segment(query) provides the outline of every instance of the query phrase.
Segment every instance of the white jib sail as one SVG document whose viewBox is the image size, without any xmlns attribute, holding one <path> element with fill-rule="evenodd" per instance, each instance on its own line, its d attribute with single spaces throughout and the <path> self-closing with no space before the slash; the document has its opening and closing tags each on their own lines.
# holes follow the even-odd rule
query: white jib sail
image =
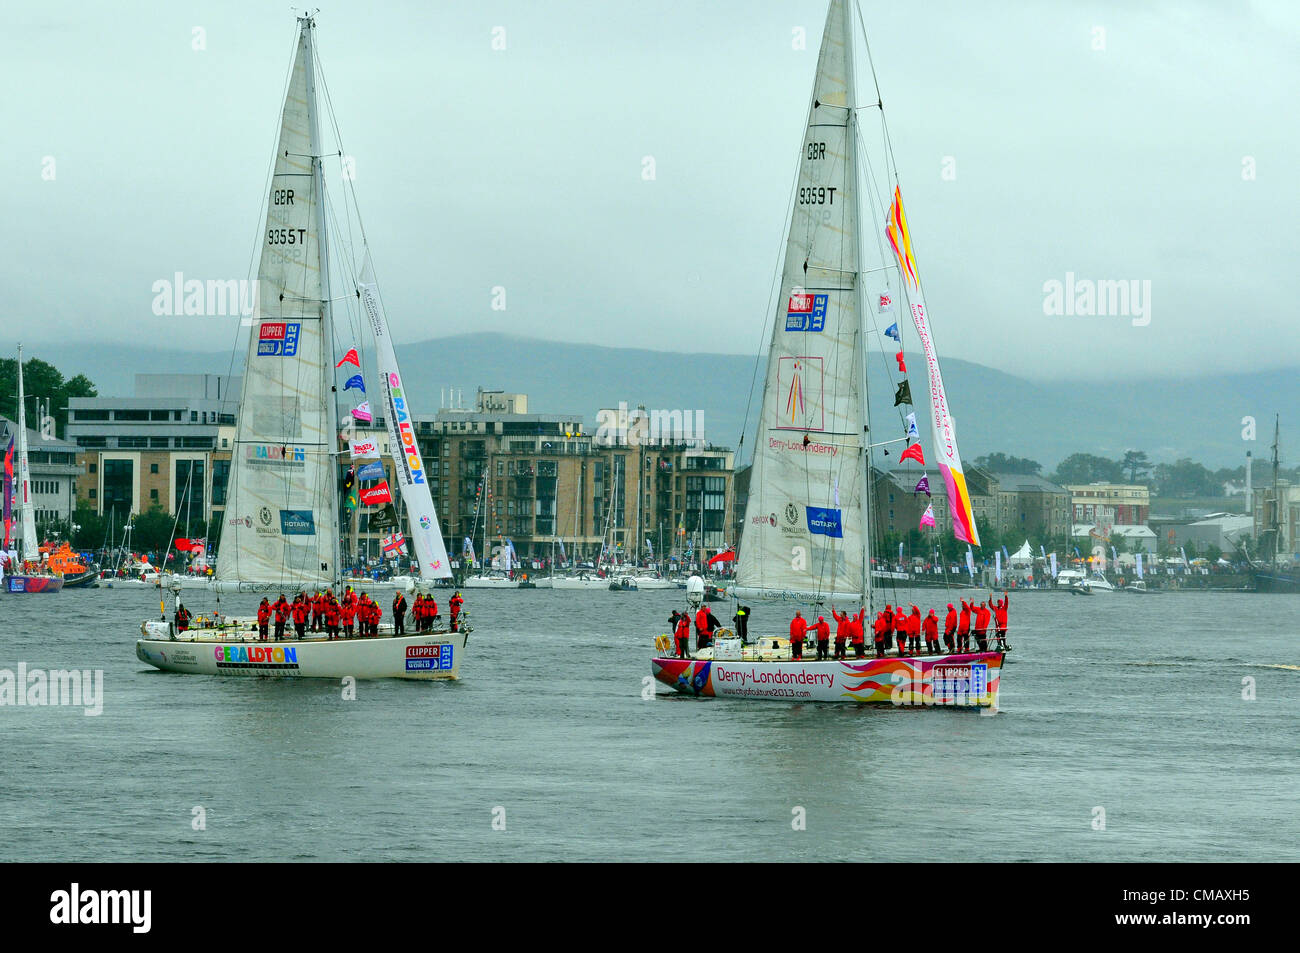
<svg viewBox="0 0 1300 953">
<path fill-rule="evenodd" d="M 395 477 L 410 520 L 410 531 L 419 565 L 420 576 L 426 578 L 451 578 L 452 571 L 416 438 L 411 409 L 398 366 L 377 286 L 371 279 L 368 262 L 358 286 L 362 302 L 375 340 L 379 381 L 379 406 L 387 425 L 394 464 Z"/>
<path fill-rule="evenodd" d="M 779 297 L 773 327 L 735 590 L 739 597 L 848 602 L 861 599 L 863 574 L 862 373 L 858 348 L 856 162 L 851 132 L 847 16 L 842 0 L 833 0 L 828 13 L 805 133 Z"/>
<path fill-rule="evenodd" d="M 337 445 L 331 405 L 332 348 L 324 333 L 328 318 L 322 279 L 323 235 L 319 234 L 316 204 L 323 201 L 319 176 L 314 169 L 314 81 L 311 76 L 311 21 L 304 21 L 283 111 L 280 136 L 271 183 L 258 277 L 258 306 L 252 325 L 229 477 L 229 490 L 216 581 L 291 587 L 329 586 L 337 576 Z"/>
</svg>

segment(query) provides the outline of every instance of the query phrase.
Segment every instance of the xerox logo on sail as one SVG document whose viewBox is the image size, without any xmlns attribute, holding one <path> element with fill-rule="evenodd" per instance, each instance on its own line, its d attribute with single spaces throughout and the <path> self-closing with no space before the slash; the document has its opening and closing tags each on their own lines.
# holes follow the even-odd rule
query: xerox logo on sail
<svg viewBox="0 0 1300 953">
<path fill-rule="evenodd" d="M 265 322 L 260 326 L 257 356 L 295 356 L 301 328 L 301 323 Z"/>
</svg>

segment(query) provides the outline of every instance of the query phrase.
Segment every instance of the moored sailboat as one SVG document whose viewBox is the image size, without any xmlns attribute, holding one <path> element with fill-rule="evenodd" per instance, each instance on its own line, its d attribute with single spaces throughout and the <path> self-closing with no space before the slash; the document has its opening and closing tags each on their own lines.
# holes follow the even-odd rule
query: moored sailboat
<svg viewBox="0 0 1300 953">
<path fill-rule="evenodd" d="M 766 601 L 790 607 L 817 607 L 809 621 L 828 608 L 851 616 L 876 610 L 871 577 L 871 459 L 873 448 L 908 443 L 907 454 L 922 455 L 914 419 L 900 422 L 904 437 L 873 442 L 867 398 L 867 323 L 865 276 L 888 269 L 897 275 L 926 358 L 934 456 L 943 476 L 956 538 L 978 546 L 979 540 L 897 185 L 882 229 L 893 256 L 879 268 L 864 269 L 860 213 L 866 182 L 858 164 L 861 139 L 855 90 L 852 15 L 846 0 L 831 0 L 800 155 L 799 169 L 771 335 L 750 486 L 732 595 L 741 602 Z M 758 699 L 996 707 L 1004 653 L 988 651 L 804 660 L 793 651 L 783 623 L 777 636 L 750 629 L 748 642 L 727 636 L 687 657 L 674 657 L 670 638 L 659 637 L 651 668 L 654 678 L 683 694 Z M 704 593 L 687 588 L 690 609 L 699 609 Z M 894 404 L 912 403 L 905 379 Z M 885 333 L 898 341 L 896 324 Z"/>
<path fill-rule="evenodd" d="M 17 357 L 18 399 L 17 432 L 6 448 L 4 459 L 4 546 L 0 556 L 7 565 L 0 568 L 3 574 L 4 591 L 11 593 L 57 593 L 65 586 L 63 576 L 51 570 L 43 560 L 37 540 L 31 488 L 25 407 L 25 396 L 22 363 L 22 347 L 20 343 Z M 11 551 L 12 509 L 15 499 L 18 507 L 19 533 L 16 540 L 19 549 Z M 15 479 L 13 451 L 17 447 L 17 474 Z"/>
<path fill-rule="evenodd" d="M 260 307 L 250 337 L 230 471 L 227 503 L 213 592 L 317 592 L 343 587 L 340 524 L 342 466 L 347 462 L 380 459 L 375 441 L 340 427 L 335 379 L 339 367 L 350 375 L 343 389 L 364 389 L 359 355 L 355 346 L 335 363 L 336 301 L 331 295 L 331 267 L 317 92 L 314 18 L 300 17 L 295 57 L 284 101 L 259 265 Z M 260 637 L 256 619 L 227 619 L 218 612 L 194 628 L 163 619 L 143 622 L 136 656 L 159 669 L 183 673 L 262 676 L 457 679 L 469 629 L 463 622 L 453 630 L 400 633 L 388 625 L 369 637 L 342 639 L 321 634 L 293 639 Z M 356 307 L 354 332 L 372 338 L 379 386 L 370 399 L 380 406 L 392 451 L 394 481 L 407 510 L 422 587 L 450 577 L 451 569 L 415 436 L 410 403 L 396 359 L 378 287 L 366 252 L 344 300 Z M 381 466 L 372 497 L 390 495 Z"/>
</svg>

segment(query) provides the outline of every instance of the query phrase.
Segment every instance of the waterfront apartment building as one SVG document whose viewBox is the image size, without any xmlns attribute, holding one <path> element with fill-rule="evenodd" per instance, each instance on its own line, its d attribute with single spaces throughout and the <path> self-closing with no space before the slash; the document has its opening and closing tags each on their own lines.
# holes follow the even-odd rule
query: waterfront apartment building
<svg viewBox="0 0 1300 953">
<path fill-rule="evenodd" d="M 965 474 L 977 528 L 991 528 L 999 534 L 1024 535 L 1025 539 L 1065 537 L 1070 531 L 1070 494 L 1067 489 L 1037 476 L 994 472 L 972 466 Z M 907 468 L 888 471 L 873 469 L 872 478 L 876 525 L 880 531 L 902 533 L 915 529 L 932 536 L 951 530 L 951 521 L 943 475 L 936 469 Z M 920 527 L 920 519 L 929 505 L 934 509 L 935 527 Z M 916 489 L 922 475 L 926 478 L 930 496 Z"/>
<path fill-rule="evenodd" d="M 1119 524 L 1124 525 L 1146 525 L 1150 512 L 1150 492 L 1146 485 L 1099 483 L 1084 485 L 1071 485 L 1067 487 L 1071 495 L 1072 522 L 1099 525 Z"/>
<path fill-rule="evenodd" d="M 83 470 L 77 461 L 77 449 L 76 444 L 27 429 L 30 487 L 34 518 L 38 527 L 51 522 L 69 520 L 76 504 L 76 483 Z M 0 415 L 0 458 L 12 437 L 14 442 L 15 513 L 18 499 L 17 423 Z"/>
<path fill-rule="evenodd" d="M 720 549 L 733 542 L 727 516 L 734 489 L 733 455 L 730 450 L 709 446 L 701 440 L 640 439 L 614 427 L 598 439 L 585 425 L 581 414 L 527 414 L 527 395 L 480 390 L 474 409 L 445 408 L 434 417 L 416 417 L 417 436 L 450 552 L 459 556 L 465 539 L 471 537 L 476 555 L 489 557 L 508 539 L 521 559 L 560 557 L 595 562 L 605 545 L 624 558 Z"/>
</svg>

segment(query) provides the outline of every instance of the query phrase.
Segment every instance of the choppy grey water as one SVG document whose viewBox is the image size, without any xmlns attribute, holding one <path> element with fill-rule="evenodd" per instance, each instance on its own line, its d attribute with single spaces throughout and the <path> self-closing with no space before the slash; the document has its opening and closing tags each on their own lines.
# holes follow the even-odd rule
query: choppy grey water
<svg viewBox="0 0 1300 953">
<path fill-rule="evenodd" d="M 1051 593 L 1012 595 L 1012 659 L 1005 670 L 1000 714 L 642 696 L 651 645 L 680 592 L 467 592 L 475 626 L 459 683 L 361 682 L 351 702 L 334 682 L 184 676 L 150 671 L 133 656 L 139 621 L 158 611 L 156 591 L 120 588 L 0 598 L 0 668 L 103 669 L 104 712 L 89 718 L 76 708 L 0 707 L 0 860 L 857 860 L 1300 860 L 1297 741 L 1300 701 L 1300 608 L 1296 597 L 1217 593 L 1075 597 Z M 783 610 L 757 606 L 752 627 L 786 625 Z M 225 611 L 251 610 L 255 599 L 225 599 Z M 940 604 L 942 593 L 917 590 L 911 602 Z M 193 830 L 194 808 L 206 811 L 206 830 Z M 795 808 L 806 811 L 806 830 L 794 830 Z M 1242 699 L 1245 679 L 1253 680 L 1255 701 Z"/>
</svg>

